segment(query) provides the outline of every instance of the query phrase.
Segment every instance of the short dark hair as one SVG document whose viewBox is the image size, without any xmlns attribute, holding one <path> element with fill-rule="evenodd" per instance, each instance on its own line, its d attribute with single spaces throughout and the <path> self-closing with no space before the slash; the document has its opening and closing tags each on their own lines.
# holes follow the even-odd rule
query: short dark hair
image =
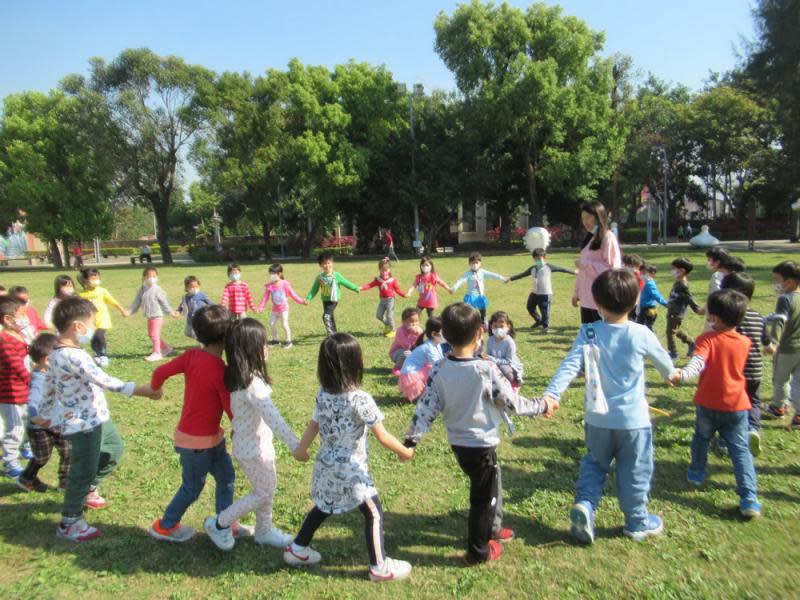
<svg viewBox="0 0 800 600">
<path fill-rule="evenodd" d="M 503 318 L 508 324 L 508 335 L 514 339 L 516 334 L 513 322 L 510 317 L 508 313 L 504 311 L 495 311 L 490 317 L 489 322 L 489 326 L 491 330 L 491 324 Z"/>
<path fill-rule="evenodd" d="M 636 305 L 639 294 L 639 285 L 635 275 L 624 269 L 612 269 L 604 272 L 595 279 L 591 289 L 594 300 L 601 307 L 614 314 L 622 314 L 629 313 Z"/>
<path fill-rule="evenodd" d="M 197 339 L 201 344 L 206 345 L 224 342 L 234 320 L 231 312 L 226 308 L 220 305 L 211 305 L 209 306 L 204 306 L 194 313 L 192 318 L 191 325 Z"/>
<path fill-rule="evenodd" d="M 360 346 L 355 337 L 347 333 L 340 332 L 326 337 L 320 345 L 317 368 L 317 376 L 322 389 L 330 393 L 339 394 L 354 390 L 360 386 L 363 378 L 363 358 Z"/>
<path fill-rule="evenodd" d="M 532 255 L 533 258 L 542 258 L 546 256 L 546 250 L 542 248 L 537 248 L 533 250 Z"/>
<path fill-rule="evenodd" d="M 800 264 L 792 260 L 786 260 L 775 266 L 772 271 L 775 274 L 779 275 L 785 280 L 792 280 L 800 282 Z"/>
<path fill-rule="evenodd" d="M 329 261 L 333 261 L 334 259 L 334 255 L 330 252 L 323 252 L 319 254 L 318 259 L 318 263 L 320 266 L 324 262 Z"/>
<path fill-rule="evenodd" d="M 707 308 L 708 314 L 718 317 L 724 324 L 730 327 L 735 327 L 739 325 L 745 316 L 748 304 L 748 300 L 746 296 L 740 292 L 732 289 L 720 289 L 709 296 L 707 302 Z"/>
<path fill-rule="evenodd" d="M 672 261 L 671 266 L 680 269 L 684 270 L 687 275 L 694 269 L 693 265 L 690 259 L 685 257 L 681 257 L 676 259 Z"/>
<path fill-rule="evenodd" d="M 716 246 L 709 249 L 706 253 L 706 257 L 710 259 L 718 262 L 722 262 L 730 256 L 727 250 L 720 246 Z"/>
<path fill-rule="evenodd" d="M 19 299 L 19 296 L 25 294 L 29 294 L 28 289 L 24 286 L 15 286 L 11 288 L 10 293 L 11 296 Z"/>
<path fill-rule="evenodd" d="M 407 307 L 402 311 L 401 316 L 401 322 L 405 322 L 408 319 L 415 315 L 421 314 L 419 308 L 413 307 Z"/>
<path fill-rule="evenodd" d="M 433 316 L 426 321 L 424 331 L 417 339 L 413 347 L 415 348 L 423 344 L 426 338 L 431 339 L 434 333 L 442 331 L 442 321 L 439 317 Z"/>
<path fill-rule="evenodd" d="M 91 277 L 99 277 L 101 272 L 96 268 L 87 268 L 82 270 L 81 269 L 78 279 L 82 287 L 86 288 Z"/>
<path fill-rule="evenodd" d="M 646 274 L 653 276 L 657 274 L 657 267 L 654 265 L 650 263 L 645 263 L 642 267 L 642 268 Z"/>
<path fill-rule="evenodd" d="M 241 267 L 236 263 L 230 263 L 227 268 L 227 274 L 230 275 L 233 270 L 237 270 L 241 271 Z"/>
<path fill-rule="evenodd" d="M 262 377 L 266 383 L 271 383 L 267 370 L 264 352 L 267 342 L 267 332 L 263 325 L 254 318 L 245 318 L 231 325 L 225 340 L 225 349 L 227 364 L 225 371 L 225 385 L 230 392 L 245 389 L 250 385 L 254 376 L 258 375 Z"/>
<path fill-rule="evenodd" d="M 442 314 L 442 328 L 444 336 L 451 345 L 456 346 L 465 346 L 474 340 L 478 332 L 483 326 L 481 315 L 475 308 L 463 302 L 459 302 L 450 305 L 445 308 Z"/>
<path fill-rule="evenodd" d="M 96 312 L 96 308 L 90 301 L 80 297 L 73 296 L 62 300 L 57 304 L 53 312 L 52 320 L 55 327 L 60 333 L 66 332 L 70 325 L 74 322 L 80 320 L 85 320 L 93 316 Z"/>
<path fill-rule="evenodd" d="M 74 282 L 70 275 L 62 274 L 55 277 L 54 282 L 54 297 L 59 297 L 61 288 L 68 284 L 72 285 L 73 289 L 75 287 Z"/>
<path fill-rule="evenodd" d="M 644 260 L 641 256 L 637 254 L 632 253 L 623 255 L 622 260 L 622 264 L 626 266 L 640 267 L 644 264 Z"/>
<path fill-rule="evenodd" d="M 281 264 L 277 263 L 274 263 L 269 267 L 268 272 L 271 274 L 277 274 L 283 277 L 283 268 Z"/>
<path fill-rule="evenodd" d="M 184 289 L 188 288 L 191 284 L 196 283 L 200 286 L 200 281 L 196 276 L 190 275 L 184 278 Z"/>
<path fill-rule="evenodd" d="M 732 273 L 744 272 L 745 268 L 745 263 L 741 258 L 733 256 L 729 256 L 720 262 L 720 267 Z"/>
<path fill-rule="evenodd" d="M 475 251 L 470 253 L 468 260 L 470 264 L 481 261 L 482 259 L 480 252 Z"/>
<path fill-rule="evenodd" d="M 9 295 L 0 297 L 0 324 L 2 324 L 3 319 L 7 316 L 13 317 L 23 304 L 20 300 Z"/>
<path fill-rule="evenodd" d="M 147 274 L 153 272 L 157 274 L 155 275 L 158 275 L 158 271 L 156 267 L 152 266 L 148 266 L 143 269 L 142 274 L 143 279 Z"/>
<path fill-rule="evenodd" d="M 55 334 L 45 332 L 38 335 L 32 342 L 29 347 L 29 354 L 33 363 L 38 363 L 45 359 L 50 354 L 57 344 L 58 338 Z"/>
<path fill-rule="evenodd" d="M 731 272 L 722 279 L 721 285 L 721 289 L 731 289 L 739 292 L 745 295 L 749 300 L 752 299 L 755 287 L 754 280 L 746 272 Z"/>
</svg>

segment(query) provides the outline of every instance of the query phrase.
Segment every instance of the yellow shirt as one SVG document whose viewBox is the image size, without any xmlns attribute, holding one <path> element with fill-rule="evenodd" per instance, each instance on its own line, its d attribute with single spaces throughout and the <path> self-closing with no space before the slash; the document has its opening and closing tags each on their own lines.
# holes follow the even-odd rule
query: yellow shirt
<svg viewBox="0 0 800 600">
<path fill-rule="evenodd" d="M 96 329 L 112 329 L 112 324 L 111 317 L 108 305 L 112 306 L 118 309 L 122 308 L 118 301 L 104 288 L 99 286 L 80 292 L 79 296 L 92 302 L 96 309 L 95 325 Z"/>
</svg>

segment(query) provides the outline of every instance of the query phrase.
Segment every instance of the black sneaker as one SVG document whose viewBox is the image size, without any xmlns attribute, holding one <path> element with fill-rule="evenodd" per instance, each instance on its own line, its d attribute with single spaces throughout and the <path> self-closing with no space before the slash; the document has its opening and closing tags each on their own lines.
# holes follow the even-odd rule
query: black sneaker
<svg viewBox="0 0 800 600">
<path fill-rule="evenodd" d="M 42 481 L 37 477 L 32 481 L 32 487 L 33 491 L 40 493 L 46 493 L 51 489 L 49 485 Z"/>
<path fill-rule="evenodd" d="M 269 342 L 270 347 L 271 346 L 275 346 L 280 345 L 280 344 L 279 340 L 275 339 L 274 339 Z"/>
</svg>

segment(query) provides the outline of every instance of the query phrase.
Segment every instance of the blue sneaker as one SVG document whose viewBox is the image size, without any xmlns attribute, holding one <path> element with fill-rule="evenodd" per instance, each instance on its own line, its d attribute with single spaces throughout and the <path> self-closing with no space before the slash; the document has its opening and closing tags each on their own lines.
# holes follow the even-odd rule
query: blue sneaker
<svg viewBox="0 0 800 600">
<path fill-rule="evenodd" d="M 648 537 L 657 536 L 663 533 L 664 527 L 663 521 L 658 515 L 649 514 L 646 523 L 646 529 L 639 531 L 630 531 L 626 529 L 623 529 L 623 534 L 635 541 L 645 541 Z"/>
<path fill-rule="evenodd" d="M 705 473 L 699 473 L 690 469 L 687 472 L 687 482 L 694 486 L 699 487 L 703 485 L 705 481 Z"/>
<path fill-rule="evenodd" d="M 678 359 L 679 355 L 677 352 L 669 352 L 669 356 L 673 361 Z"/>
<path fill-rule="evenodd" d="M 595 538 L 594 525 L 594 511 L 590 503 L 585 501 L 575 502 L 570 512 L 570 519 L 571 523 L 570 534 L 578 541 L 583 544 L 592 544 Z"/>
<path fill-rule="evenodd" d="M 9 477 L 13 479 L 17 479 L 24 471 L 24 470 L 20 465 L 16 464 L 10 464 L 6 463 L 4 466 L 4 474 Z"/>
<path fill-rule="evenodd" d="M 30 448 L 23 448 L 20 453 L 20 454 L 24 459 L 29 460 L 33 460 L 34 456 Z"/>
<path fill-rule="evenodd" d="M 748 519 L 756 518 L 761 516 L 761 504 L 757 500 L 754 499 L 750 500 L 741 500 L 739 509 L 742 516 Z"/>
</svg>

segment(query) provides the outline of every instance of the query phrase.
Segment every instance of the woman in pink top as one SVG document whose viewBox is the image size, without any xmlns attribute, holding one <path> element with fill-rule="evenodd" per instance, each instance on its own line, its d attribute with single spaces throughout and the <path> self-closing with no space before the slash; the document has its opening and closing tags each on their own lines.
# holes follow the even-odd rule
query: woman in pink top
<svg viewBox="0 0 800 600">
<path fill-rule="evenodd" d="M 593 298 L 591 290 L 592 285 L 597 276 L 608 270 L 621 267 L 621 253 L 617 239 L 609 229 L 606 208 L 597 200 L 585 203 L 581 207 L 581 220 L 583 226 L 587 231 L 577 263 L 578 271 L 572 302 L 573 307 L 581 306 L 581 323 L 591 323 L 601 319 Z"/>
<path fill-rule="evenodd" d="M 281 321 L 285 336 L 284 348 L 292 347 L 291 331 L 289 326 L 288 315 L 289 308 L 288 297 L 300 304 L 307 305 L 308 303 L 295 292 L 289 282 L 283 278 L 283 265 L 275 263 L 269 267 L 269 276 L 270 280 L 265 286 L 265 291 L 257 310 L 262 313 L 271 297 L 272 300 L 272 311 L 270 319 L 272 338 L 270 345 L 278 345 L 277 322 Z"/>
</svg>

